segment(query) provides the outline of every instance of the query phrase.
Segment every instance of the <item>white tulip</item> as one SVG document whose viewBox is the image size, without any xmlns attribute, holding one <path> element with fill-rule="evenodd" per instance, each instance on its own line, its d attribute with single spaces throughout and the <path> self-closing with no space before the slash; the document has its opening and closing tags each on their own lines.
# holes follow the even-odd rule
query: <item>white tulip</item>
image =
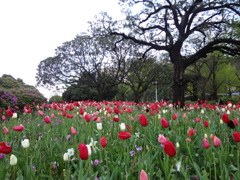
<svg viewBox="0 0 240 180">
<path fill-rule="evenodd" d="M 30 144 L 29 141 L 29 139 L 25 139 L 22 141 L 21 142 L 23 148 L 28 148 Z"/>
<path fill-rule="evenodd" d="M 126 127 L 125 123 L 122 123 L 118 126 L 120 126 L 120 130 L 123 131 L 127 128 Z"/>
<path fill-rule="evenodd" d="M 14 112 L 12 118 L 16 119 L 18 117 L 16 112 Z"/>
<path fill-rule="evenodd" d="M 97 128 L 98 130 L 102 130 L 102 123 L 97 123 Z"/>
<path fill-rule="evenodd" d="M 88 149 L 88 156 L 90 156 L 92 151 L 91 152 L 91 148 L 90 145 L 86 145 Z"/>
<path fill-rule="evenodd" d="M 10 157 L 10 165 L 12 165 L 12 166 L 17 164 L 17 157 L 16 156 L 12 154 Z"/>
<path fill-rule="evenodd" d="M 63 158 L 64 161 L 69 161 L 70 159 L 69 155 L 67 154 L 69 153 L 64 153 Z"/>
</svg>

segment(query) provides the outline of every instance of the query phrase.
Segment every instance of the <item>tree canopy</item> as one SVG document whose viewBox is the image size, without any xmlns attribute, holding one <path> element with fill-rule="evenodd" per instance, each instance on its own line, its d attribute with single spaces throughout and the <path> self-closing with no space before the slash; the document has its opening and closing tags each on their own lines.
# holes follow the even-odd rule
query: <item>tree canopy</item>
<svg viewBox="0 0 240 180">
<path fill-rule="evenodd" d="M 206 57 L 208 53 L 218 51 L 232 56 L 236 55 L 240 55 L 240 50 L 239 30 L 236 28 L 239 23 L 240 11 L 240 7 L 239 0 L 233 0 L 229 1 L 217 0 L 213 1 L 207 0 L 191 0 L 183 1 L 167 0 L 161 1 L 143 0 L 137 1 L 139 0 L 120 0 L 120 2 L 126 15 L 125 21 L 114 22 L 104 14 L 102 19 L 97 21 L 98 24 L 102 22 L 102 26 L 110 35 L 119 36 L 126 40 L 130 40 L 135 43 L 145 47 L 144 55 L 153 51 L 163 51 L 168 53 L 170 60 L 173 64 L 174 73 L 173 80 L 173 99 L 174 103 L 180 102 L 182 107 L 184 104 L 184 93 L 186 86 L 185 69 L 200 59 Z"/>
</svg>

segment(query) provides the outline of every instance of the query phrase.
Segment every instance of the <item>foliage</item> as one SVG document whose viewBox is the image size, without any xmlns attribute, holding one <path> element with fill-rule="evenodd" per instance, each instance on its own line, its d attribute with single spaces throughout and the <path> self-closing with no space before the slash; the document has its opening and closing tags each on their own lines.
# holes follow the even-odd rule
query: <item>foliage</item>
<svg viewBox="0 0 240 180">
<path fill-rule="evenodd" d="M 186 104 L 185 110 L 176 110 L 170 102 L 148 103 L 140 103 L 117 101 L 106 101 L 102 102 L 90 101 L 82 101 L 63 104 L 64 103 L 55 103 L 48 106 L 48 110 L 42 111 L 43 115 L 39 113 L 35 112 L 31 114 L 26 113 L 21 115 L 16 119 L 11 118 L 8 122 L 4 121 L 1 124 L 11 131 L 7 134 L 0 134 L 0 139 L 13 148 L 11 154 L 0 154 L 0 165 L 1 163 L 0 176 L 3 179 L 115 179 L 139 179 L 141 170 L 145 171 L 149 179 L 181 180 L 192 179 L 239 179 L 240 175 L 239 168 L 240 170 L 240 144 L 233 139 L 233 131 L 240 132 L 239 125 L 232 129 L 227 124 L 220 120 L 227 108 L 230 113 L 228 117 L 232 120 L 239 117 L 239 109 L 240 105 L 225 104 L 220 106 L 205 104 L 200 105 L 196 104 Z M 164 144 L 161 140 L 159 135 L 162 135 L 172 142 L 177 153 L 172 157 L 167 155 L 165 149 Z M 81 143 L 87 144 L 92 151 L 87 160 L 80 160 L 78 146 Z M 132 136 L 128 139 L 122 140 L 117 136 L 120 131 L 126 132 Z M 138 116 L 144 114 L 148 122 L 147 126 L 142 126 Z M 88 123 L 85 119 L 85 116 L 79 114 L 80 108 L 87 114 L 93 116 Z M 10 165 L 10 155 L 15 155 L 18 160 L 16 165 Z M 26 128 L 20 132 L 12 130 L 14 126 L 19 126 L 20 123 Z M 100 139 L 104 136 L 108 142 L 106 147 L 101 146 Z M 210 148 L 203 148 L 203 140 L 204 136 L 209 142 Z M 30 141 L 29 147 L 25 148 L 20 144 L 26 139 Z M 162 118 L 169 122 L 169 127 L 162 127 Z M 52 122 L 46 124 L 44 119 L 48 116 Z M 97 129 L 97 124 L 100 120 L 102 124 L 102 129 Z M 119 127 L 122 122 L 127 126 L 124 130 Z M 71 127 L 75 128 L 77 134 L 72 134 Z M 73 118 L 67 118 L 64 112 L 73 116 Z M 43 106 L 38 106 L 39 110 L 43 110 Z M 70 150 L 70 155 L 63 157 Z M 204 120 L 208 122 L 208 126 L 205 125 Z M 116 115 L 120 119 L 116 122 Z M 220 139 L 215 141 L 214 136 Z M 116 107 L 119 111 L 115 111 Z"/>
<path fill-rule="evenodd" d="M 56 95 L 52 96 L 49 100 L 49 103 L 58 102 L 62 102 L 62 97 L 58 95 Z"/>
<path fill-rule="evenodd" d="M 13 107 L 17 106 L 19 108 L 15 108 L 13 109 L 22 111 L 23 107 L 27 104 L 29 104 L 29 105 L 33 103 L 37 104 L 41 104 L 47 101 L 47 100 L 38 90 L 34 89 L 21 88 L 19 89 L 4 89 L 0 88 L 0 108 L 5 109 L 9 106 L 9 107 Z"/>
</svg>

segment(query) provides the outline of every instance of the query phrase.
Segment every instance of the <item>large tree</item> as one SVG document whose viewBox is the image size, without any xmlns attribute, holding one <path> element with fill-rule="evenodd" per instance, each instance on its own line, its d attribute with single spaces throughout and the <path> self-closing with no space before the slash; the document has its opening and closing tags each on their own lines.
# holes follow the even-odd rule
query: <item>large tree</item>
<svg viewBox="0 0 240 180">
<path fill-rule="evenodd" d="M 173 82 L 173 102 L 175 103 L 180 102 L 182 107 L 184 104 L 184 93 L 186 86 L 185 69 L 200 59 L 206 57 L 209 52 L 219 51 L 226 54 L 233 55 L 240 55 L 240 42 L 237 30 L 235 28 L 240 16 L 240 7 L 239 0 L 213 0 L 215 1 L 207 0 L 163 0 L 159 1 L 153 0 L 120 0 L 120 2 L 126 15 L 126 20 L 118 23 L 112 21 L 105 16 L 102 20 L 103 26 L 111 35 L 117 35 L 125 39 L 130 40 L 137 44 L 144 45 L 146 48 L 144 55 L 151 52 L 151 50 L 168 52 L 170 60 L 173 64 L 174 71 Z"/>
<path fill-rule="evenodd" d="M 125 65 L 126 61 L 134 54 L 135 48 L 130 48 L 129 43 L 123 42 L 122 41 L 121 46 L 115 47 L 115 41 L 118 41 L 119 37 L 117 38 L 113 36 L 106 37 L 96 36 L 92 36 L 83 34 L 78 36 L 73 40 L 65 43 L 61 46 L 56 49 L 56 56 L 48 58 L 40 62 L 38 68 L 37 79 L 38 85 L 48 85 L 53 86 L 59 84 L 63 84 L 67 86 L 71 86 L 84 85 L 88 87 L 93 88 L 98 91 L 98 101 L 104 100 L 104 95 L 108 89 L 116 86 L 121 83 L 124 78 L 126 72 Z"/>
</svg>

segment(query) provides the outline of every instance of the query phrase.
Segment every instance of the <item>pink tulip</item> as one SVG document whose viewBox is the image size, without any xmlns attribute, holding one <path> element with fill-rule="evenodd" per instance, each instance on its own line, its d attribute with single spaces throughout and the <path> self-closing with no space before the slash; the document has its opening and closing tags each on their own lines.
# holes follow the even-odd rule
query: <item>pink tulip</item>
<svg viewBox="0 0 240 180">
<path fill-rule="evenodd" d="M 73 127 L 70 128 L 71 132 L 72 135 L 76 135 L 77 133 L 76 129 Z"/>
<path fill-rule="evenodd" d="M 214 136 L 212 141 L 213 141 L 214 146 L 218 147 L 221 146 L 221 140 L 216 136 Z"/>
<path fill-rule="evenodd" d="M 148 176 L 144 170 L 141 170 L 140 176 L 140 180 L 148 180 Z"/>
<path fill-rule="evenodd" d="M 208 149 L 210 146 L 209 141 L 205 138 L 203 138 L 202 145 L 204 148 Z"/>
</svg>

